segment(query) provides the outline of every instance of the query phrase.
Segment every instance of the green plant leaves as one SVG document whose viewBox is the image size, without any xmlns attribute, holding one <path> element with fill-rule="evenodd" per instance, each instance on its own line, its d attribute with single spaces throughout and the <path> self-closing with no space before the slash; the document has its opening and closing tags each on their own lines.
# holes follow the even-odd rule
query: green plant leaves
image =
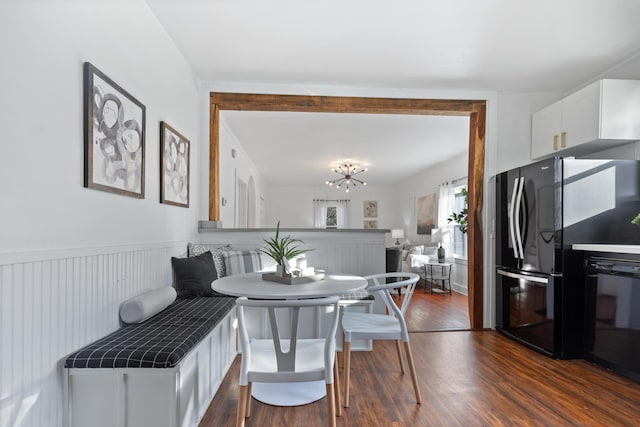
<svg viewBox="0 0 640 427">
<path fill-rule="evenodd" d="M 303 240 L 291 238 L 291 236 L 287 236 L 280 238 L 280 221 L 277 225 L 275 237 L 270 239 L 264 239 L 266 246 L 259 250 L 269 256 L 276 261 L 278 265 L 282 264 L 282 259 L 285 258 L 288 260 L 307 252 L 311 249 L 301 249 L 298 244 L 304 244 Z"/>
</svg>

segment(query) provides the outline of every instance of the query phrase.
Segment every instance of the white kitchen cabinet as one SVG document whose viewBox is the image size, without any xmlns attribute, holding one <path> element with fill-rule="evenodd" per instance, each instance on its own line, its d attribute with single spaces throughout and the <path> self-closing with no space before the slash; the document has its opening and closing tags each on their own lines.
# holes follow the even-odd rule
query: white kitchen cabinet
<svg viewBox="0 0 640 427">
<path fill-rule="evenodd" d="M 640 80 L 622 80 L 604 79 L 596 82 L 535 113 L 532 118 L 531 156 L 533 160 L 556 155 L 578 155 L 610 147 L 619 143 L 640 140 Z"/>
</svg>

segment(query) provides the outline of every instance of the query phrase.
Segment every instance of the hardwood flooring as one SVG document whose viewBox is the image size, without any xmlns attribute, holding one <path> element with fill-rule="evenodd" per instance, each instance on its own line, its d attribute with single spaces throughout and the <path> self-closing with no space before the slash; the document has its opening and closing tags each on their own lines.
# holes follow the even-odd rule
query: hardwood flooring
<svg viewBox="0 0 640 427">
<path fill-rule="evenodd" d="M 409 374 L 400 375 L 395 346 L 392 342 L 376 341 L 372 352 L 354 352 L 351 359 L 351 392 L 350 405 L 337 420 L 337 425 L 365 427 L 436 426 L 636 426 L 640 419 L 640 384 L 580 360 L 565 361 L 554 360 L 521 346 L 495 331 L 450 331 L 445 332 L 411 333 L 411 341 L 423 401 L 421 405 L 416 404 Z M 323 399 L 305 406 L 285 408 L 268 406 L 253 399 L 251 417 L 247 419 L 247 426 L 327 426 L 326 404 Z M 238 387 L 239 357 L 227 375 L 200 425 L 204 427 L 234 426 L 235 422 Z"/>
<path fill-rule="evenodd" d="M 433 294 L 424 291 L 422 285 L 417 287 L 410 303 L 406 317 L 408 328 L 410 332 L 432 331 L 439 330 L 465 330 L 470 328 L 470 324 L 468 312 L 468 303 L 467 296 L 453 291 L 452 294 Z"/>
</svg>

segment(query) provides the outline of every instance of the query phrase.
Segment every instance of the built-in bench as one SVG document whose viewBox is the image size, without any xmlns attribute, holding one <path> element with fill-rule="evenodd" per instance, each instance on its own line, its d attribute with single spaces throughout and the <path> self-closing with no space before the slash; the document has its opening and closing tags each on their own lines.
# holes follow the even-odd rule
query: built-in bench
<svg viewBox="0 0 640 427">
<path fill-rule="evenodd" d="M 129 324 L 69 355 L 65 362 L 66 425 L 73 427 L 90 425 L 94 427 L 131 426 L 177 427 L 198 425 L 237 353 L 235 298 L 222 296 L 214 292 L 212 296 L 176 300 L 167 307 L 170 301 L 155 311 L 156 315 L 138 323 Z M 172 259 L 178 294 L 185 277 L 192 287 L 194 279 L 200 285 L 189 290 L 210 295 L 210 281 L 221 276 L 255 271 L 266 268 L 258 251 L 232 251 L 227 247 L 206 247 L 189 244 L 188 251 L 190 262 L 185 259 Z M 341 295 L 341 311 L 373 312 L 373 298 L 365 290 Z M 300 336 L 318 336 L 326 330 L 330 316 L 317 310 L 301 321 Z M 252 337 L 266 338 L 268 321 L 264 311 L 252 313 L 247 309 L 248 323 L 253 323 Z M 352 343 L 352 350 L 371 350 L 371 340 Z M 341 329 L 336 337 L 338 348 L 342 345 Z"/>
<path fill-rule="evenodd" d="M 198 424 L 237 353 L 235 335 L 235 297 L 200 297 L 191 299 L 179 299 L 157 315 L 141 323 L 128 325 L 68 356 L 65 363 L 69 426 L 193 426 Z"/>
</svg>

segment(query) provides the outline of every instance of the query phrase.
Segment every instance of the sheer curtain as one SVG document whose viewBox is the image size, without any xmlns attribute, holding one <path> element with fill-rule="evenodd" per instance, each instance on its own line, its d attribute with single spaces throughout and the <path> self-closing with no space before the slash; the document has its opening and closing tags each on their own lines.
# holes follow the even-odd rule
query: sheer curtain
<svg viewBox="0 0 640 427">
<path fill-rule="evenodd" d="M 348 210 L 349 204 L 349 200 L 336 200 L 337 212 L 337 228 L 340 229 L 348 228 L 349 226 L 348 216 L 349 208 Z"/>
<path fill-rule="evenodd" d="M 326 228 L 327 212 L 327 200 L 323 200 L 313 199 L 314 219 L 314 228 Z"/>
<path fill-rule="evenodd" d="M 442 246 L 444 247 L 447 257 L 453 256 L 453 233 L 454 225 L 448 222 L 447 218 L 455 211 L 455 200 L 454 187 L 451 182 L 446 182 L 439 185 L 438 198 L 438 226 L 442 231 Z"/>
<path fill-rule="evenodd" d="M 314 223 L 314 228 L 327 228 L 327 207 L 336 207 L 336 224 L 330 228 L 349 228 L 349 200 L 337 200 L 313 199 Z"/>
</svg>

